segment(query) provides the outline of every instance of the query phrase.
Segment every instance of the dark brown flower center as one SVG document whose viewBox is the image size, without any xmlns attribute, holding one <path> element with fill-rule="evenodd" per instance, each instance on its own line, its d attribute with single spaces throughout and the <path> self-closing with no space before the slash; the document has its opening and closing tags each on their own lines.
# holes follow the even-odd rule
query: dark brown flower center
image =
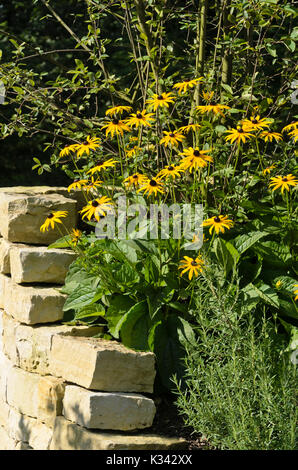
<svg viewBox="0 0 298 470">
<path fill-rule="evenodd" d="M 164 99 L 162 95 L 158 95 L 157 99 L 159 100 L 163 100 Z"/>
<path fill-rule="evenodd" d="M 168 171 L 173 171 L 174 169 L 174 167 L 172 166 L 168 166 Z"/>
<path fill-rule="evenodd" d="M 157 186 L 157 182 L 155 180 L 151 180 L 149 184 L 151 185 L 149 186 L 156 187 Z"/>
<path fill-rule="evenodd" d="M 172 139 L 173 137 L 174 139 L 175 135 L 174 133 L 170 133 L 169 135 Z"/>
<path fill-rule="evenodd" d="M 134 177 L 132 178 L 137 179 L 138 177 L 138 175 L 136 174 L 132 176 Z"/>
<path fill-rule="evenodd" d="M 286 177 L 282 178 L 283 183 L 284 182 L 287 182 L 288 181 L 287 177 Z"/>
<path fill-rule="evenodd" d="M 47 217 L 49 219 L 53 218 L 54 216 L 54 214 L 53 213 L 49 213 Z"/>
<path fill-rule="evenodd" d="M 243 128 L 239 127 L 238 129 L 237 127 L 238 133 L 243 133 Z"/>
<path fill-rule="evenodd" d="M 142 119 L 143 117 L 144 116 L 140 113 L 137 113 L 136 117 L 139 119 Z"/>
<path fill-rule="evenodd" d="M 253 119 L 250 121 L 254 124 L 257 124 L 258 122 L 258 120 L 257 119 Z"/>
<path fill-rule="evenodd" d="M 98 201 L 94 200 L 93 200 L 91 204 L 93 207 L 97 207 L 99 205 Z"/>
<path fill-rule="evenodd" d="M 198 150 L 194 150 L 193 155 L 196 157 L 200 156 L 200 152 Z"/>
<path fill-rule="evenodd" d="M 117 119 L 113 119 L 112 122 L 114 125 L 118 125 L 119 124 L 119 120 Z"/>
<path fill-rule="evenodd" d="M 217 216 L 215 217 L 214 218 L 214 222 L 219 223 L 221 222 L 220 218 L 221 217 Z"/>
<path fill-rule="evenodd" d="M 191 263 L 192 266 L 198 266 L 198 264 L 194 259 Z"/>
</svg>

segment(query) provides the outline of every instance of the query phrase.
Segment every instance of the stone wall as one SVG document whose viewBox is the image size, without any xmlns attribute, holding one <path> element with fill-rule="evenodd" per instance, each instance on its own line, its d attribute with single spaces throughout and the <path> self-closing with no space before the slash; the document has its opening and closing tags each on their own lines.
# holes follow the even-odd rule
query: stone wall
<svg viewBox="0 0 298 470">
<path fill-rule="evenodd" d="M 131 350 L 116 342 L 95 338 L 101 331 L 100 327 L 70 326 L 63 324 L 63 306 L 66 296 L 60 293 L 59 288 L 63 284 L 69 266 L 76 256 L 72 251 L 46 248 L 61 235 L 55 229 L 42 233 L 40 228 L 50 211 L 67 210 L 69 214 L 65 222 L 69 229 L 75 227 L 77 211 L 81 204 L 80 193 L 68 193 L 66 189 L 41 187 L 29 188 L 11 188 L 0 188 L 0 302 L 0 450 L 132 450 L 183 449 L 186 441 L 142 432 L 146 428 L 150 430 L 156 413 L 153 392 L 155 373 L 155 359 L 152 353 Z"/>
</svg>

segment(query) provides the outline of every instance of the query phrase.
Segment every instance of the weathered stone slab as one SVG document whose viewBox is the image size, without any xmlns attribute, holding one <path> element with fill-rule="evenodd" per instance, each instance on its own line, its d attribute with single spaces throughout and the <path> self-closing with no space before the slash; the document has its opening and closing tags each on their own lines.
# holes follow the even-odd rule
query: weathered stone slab
<svg viewBox="0 0 298 470">
<path fill-rule="evenodd" d="M 66 386 L 63 402 L 63 415 L 70 421 L 90 429 L 101 429 L 126 431 L 145 428 L 151 426 L 155 415 L 156 409 L 153 400 L 145 397 L 139 394 L 114 392 L 112 393 L 90 391 L 77 386 Z"/>
<path fill-rule="evenodd" d="M 55 417 L 62 414 L 62 402 L 65 387 L 62 380 L 51 376 L 42 377 L 37 374 L 31 373 L 15 367 L 9 371 L 7 382 L 7 403 L 14 408 L 20 413 L 32 417 L 37 418 L 42 422 L 52 427 Z"/>
<path fill-rule="evenodd" d="M 3 309 L 4 305 L 4 295 L 5 285 L 6 277 L 5 275 L 0 273 L 0 309 Z"/>
<path fill-rule="evenodd" d="M 31 247 L 22 245 L 24 246 L 13 246 L 10 251 L 11 278 L 14 283 L 44 283 L 63 284 L 70 265 L 75 259 L 76 255 L 73 251 L 64 249 L 49 249 L 46 247 Z"/>
<path fill-rule="evenodd" d="M 49 323 L 58 321 L 63 318 L 63 306 L 66 299 L 66 295 L 62 294 L 55 288 L 30 286 L 30 287 L 14 284 L 10 278 L 6 278 L 4 284 L 4 309 L 8 315 L 10 315 L 20 322 L 31 325 L 41 323 Z"/>
<path fill-rule="evenodd" d="M 53 430 L 35 418 L 30 417 L 22 414 L 12 408 L 11 407 L 9 415 L 8 428 L 8 433 L 11 438 L 16 441 L 22 441 L 28 443 L 30 447 L 36 450 L 48 450 L 52 438 Z"/>
<path fill-rule="evenodd" d="M 55 194 L 61 195 L 65 197 L 73 199 L 77 201 L 78 205 L 77 209 L 81 210 L 84 205 L 86 205 L 86 200 L 82 191 L 75 189 L 70 191 L 65 187 L 60 187 L 38 186 L 32 186 L 28 187 L 24 186 L 16 186 L 12 187 L 8 187 L 0 188 L 0 194 L 9 192 L 15 194 L 38 195 L 42 195 Z"/>
<path fill-rule="evenodd" d="M 50 446 L 50 450 L 177 450 L 186 448 L 186 441 L 180 438 L 170 438 L 158 436 L 153 434 L 131 435 L 123 433 L 118 435 L 116 432 L 96 432 L 88 430 L 69 421 L 62 417 L 58 417 L 55 421 L 53 436 Z"/>
<path fill-rule="evenodd" d="M 10 408 L 8 404 L 0 398 L 0 426 L 2 426 L 7 429 L 8 425 L 9 419 Z"/>
<path fill-rule="evenodd" d="M 103 331 L 103 327 L 87 326 L 73 326 L 54 324 L 56 325 L 38 326 L 31 326 L 21 324 L 8 315 L 3 313 L 2 319 L 3 325 L 3 351 L 13 363 L 16 366 L 28 371 L 34 372 L 42 375 L 46 375 L 50 373 L 49 368 L 49 359 L 53 335 L 60 334 L 78 336 L 93 336 Z"/>
<path fill-rule="evenodd" d="M 137 352 L 127 348 L 121 344 L 113 341 L 91 338 L 82 338 L 58 335 L 53 337 L 53 341 L 50 358 L 50 368 L 51 374 L 89 389 L 104 391 L 131 392 L 145 392 L 152 393 L 155 375 L 155 357 L 153 353 L 149 352 Z"/>
<path fill-rule="evenodd" d="M 21 442 L 16 441 L 9 436 L 7 430 L 3 427 L 0 426 L 0 450 L 31 450 L 30 446 L 27 443 Z"/>
<path fill-rule="evenodd" d="M 75 200 L 67 198 L 61 195 L 54 194 L 36 195 L 16 194 L 12 192 L 0 192 L 0 232 L 3 237 L 12 242 L 30 243 L 40 245 L 47 245 L 62 237 L 58 229 L 41 232 L 40 227 L 45 221 L 49 213 L 56 211 L 68 211 L 68 216 L 62 220 L 68 230 L 75 227 L 77 217 L 76 208 L 77 204 Z"/>
</svg>

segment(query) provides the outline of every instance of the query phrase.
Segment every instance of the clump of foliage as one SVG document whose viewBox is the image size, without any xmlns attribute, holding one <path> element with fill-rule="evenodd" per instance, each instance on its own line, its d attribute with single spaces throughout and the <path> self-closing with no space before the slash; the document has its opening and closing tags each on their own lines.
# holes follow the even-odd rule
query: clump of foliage
<svg viewBox="0 0 298 470">
<path fill-rule="evenodd" d="M 276 326 L 264 316 L 248 309 L 241 299 L 241 292 L 236 282 L 227 284 L 216 272 L 216 266 L 213 273 L 209 272 L 199 287 L 199 298 L 203 301 L 198 303 L 196 332 L 198 336 L 197 342 L 188 346 L 186 358 L 186 391 L 179 386 L 179 381 L 175 378 L 178 409 L 185 419 L 185 423 L 204 436 L 211 446 L 219 449 L 242 450 L 269 450 L 277 449 L 284 450 L 297 449 L 296 365 L 290 361 L 289 353 L 285 353 L 287 341 L 285 336 L 276 331 Z"/>
</svg>

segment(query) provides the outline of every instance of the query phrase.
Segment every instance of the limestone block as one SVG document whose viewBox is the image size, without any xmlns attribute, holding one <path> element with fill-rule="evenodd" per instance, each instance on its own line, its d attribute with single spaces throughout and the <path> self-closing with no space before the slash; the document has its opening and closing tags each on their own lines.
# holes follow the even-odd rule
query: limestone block
<svg viewBox="0 0 298 470">
<path fill-rule="evenodd" d="M 0 398 L 0 426 L 2 426 L 7 429 L 8 425 L 9 419 L 10 408 L 8 404 Z"/>
<path fill-rule="evenodd" d="M 0 426 L 0 450 L 32 450 L 29 444 L 20 441 L 16 441 L 10 437 L 6 429 L 5 428 Z"/>
<path fill-rule="evenodd" d="M 0 400 L 7 402 L 7 379 L 10 372 L 13 366 L 10 360 L 1 352 L 0 353 Z"/>
<path fill-rule="evenodd" d="M 55 334 L 66 334 L 74 336 L 93 336 L 103 331 L 103 327 L 89 326 L 72 326 L 56 324 L 49 326 L 31 326 L 21 324 L 8 315 L 3 312 L 3 350 L 13 364 L 25 370 L 37 373 L 41 375 L 45 375 L 49 374 L 49 359 L 52 343 L 52 339 Z"/>
<path fill-rule="evenodd" d="M 4 309 L 8 315 L 10 315 L 20 322 L 31 325 L 41 323 L 49 323 L 58 321 L 63 318 L 63 306 L 67 296 L 62 294 L 56 289 L 51 287 L 31 286 L 29 287 L 16 284 L 11 281 L 11 279 L 7 278 L 4 283 Z"/>
<path fill-rule="evenodd" d="M 58 417 L 55 421 L 53 436 L 50 446 L 50 450 L 177 450 L 186 448 L 186 440 L 179 438 L 171 438 L 163 437 L 152 434 L 118 434 L 115 432 L 98 432 L 90 431 L 69 421 L 62 417 Z"/>
<path fill-rule="evenodd" d="M 62 402 L 65 387 L 63 381 L 54 377 L 49 376 L 43 377 L 23 370 L 15 367 L 11 369 L 7 379 L 7 403 L 14 408 L 20 413 L 32 417 L 37 418 L 42 422 L 52 427 L 55 417 L 62 414 Z"/>
<path fill-rule="evenodd" d="M 3 309 L 4 305 L 4 290 L 6 277 L 5 275 L 0 273 L 0 309 Z"/>
<path fill-rule="evenodd" d="M 12 192 L 0 192 L 0 232 L 3 237 L 12 242 L 33 243 L 31 244 L 47 245 L 62 237 L 58 229 L 41 232 L 40 227 L 45 221 L 49 213 L 56 211 L 68 211 L 68 216 L 63 218 L 63 222 L 67 229 L 75 228 L 77 218 L 76 207 L 77 204 L 75 200 L 56 194 L 36 195 L 16 194 Z"/>
<path fill-rule="evenodd" d="M 50 368 L 51 374 L 89 389 L 104 391 L 133 392 L 145 392 L 152 393 L 155 375 L 155 357 L 153 353 L 149 352 L 139 352 L 129 349 L 117 342 L 94 338 L 82 338 L 58 335 L 53 337 L 52 347 L 50 357 Z"/>
<path fill-rule="evenodd" d="M 76 258 L 76 254 L 70 250 L 62 249 L 49 249 L 46 247 L 31 247 L 27 246 L 18 247 L 14 246 L 10 251 L 11 278 L 14 283 L 44 283 L 63 284 L 70 265 Z"/>
<path fill-rule="evenodd" d="M 38 186 L 29 187 L 23 186 L 16 186 L 12 187 L 8 187 L 0 188 L 0 194 L 9 192 L 15 194 L 38 195 L 56 194 L 69 198 L 76 200 L 78 205 L 77 210 L 81 210 L 84 205 L 86 205 L 86 200 L 82 191 L 75 189 L 70 191 L 70 193 L 66 187 L 60 187 Z"/>
<path fill-rule="evenodd" d="M 17 441 L 22 441 L 28 443 L 30 447 L 36 450 L 48 450 L 52 436 L 53 430 L 35 418 L 29 417 L 20 413 L 12 408 L 11 407 L 9 415 L 8 428 L 8 433 L 11 438 Z"/>
<path fill-rule="evenodd" d="M 156 409 L 153 400 L 145 397 L 139 394 L 114 392 L 112 393 L 90 391 L 77 386 L 68 385 L 65 390 L 65 394 L 63 402 L 63 415 L 70 421 L 90 429 L 99 429 L 118 430 L 125 431 L 145 428 L 151 426 L 155 415 Z"/>
<path fill-rule="evenodd" d="M 9 252 L 12 245 L 12 244 L 3 238 L 1 238 L 0 241 L 0 273 L 5 274 L 10 274 L 10 263 Z"/>
</svg>

